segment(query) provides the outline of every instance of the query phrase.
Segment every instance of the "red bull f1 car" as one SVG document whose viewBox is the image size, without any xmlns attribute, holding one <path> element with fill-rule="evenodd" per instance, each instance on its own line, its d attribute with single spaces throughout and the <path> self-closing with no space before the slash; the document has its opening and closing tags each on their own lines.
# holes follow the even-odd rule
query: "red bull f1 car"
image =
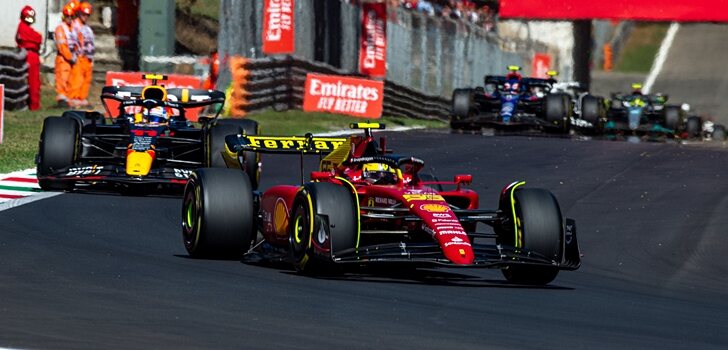
<svg viewBox="0 0 728 350">
<path fill-rule="evenodd" d="M 386 150 L 386 140 L 375 141 L 371 129 L 383 128 L 382 124 L 353 124 L 365 134 L 342 138 L 303 136 L 285 137 L 230 135 L 226 137 L 225 160 L 232 169 L 202 168 L 193 172 L 185 189 L 182 208 L 182 231 L 185 248 L 192 257 L 207 258 L 235 257 L 253 261 L 291 262 L 298 271 L 315 273 L 352 266 L 401 263 L 419 267 L 480 267 L 501 268 L 507 280 L 516 283 L 544 285 L 551 282 L 560 270 L 574 270 L 581 266 L 574 219 L 563 219 L 557 199 L 547 190 L 523 187 L 524 182 L 513 182 L 502 190 L 497 209 L 479 209 L 479 194 L 465 187 L 472 182 L 472 175 L 456 175 L 453 181 L 441 182 L 419 174 L 425 163 L 417 157 L 393 155 Z M 320 168 L 310 173 L 310 180 L 295 185 L 275 185 L 262 192 L 254 191 L 245 172 L 246 156 L 252 152 L 320 155 Z M 492 232 L 476 232 L 479 222 L 491 226 Z M 443 186 L 453 187 L 442 191 Z"/>
<path fill-rule="evenodd" d="M 249 135 L 257 133 L 258 126 L 255 121 L 239 119 L 218 119 L 219 111 L 225 99 L 224 93 L 213 90 L 174 88 L 167 89 L 156 82 L 167 78 L 160 75 L 144 75 L 146 79 L 152 80 L 152 86 L 103 87 L 101 98 L 110 118 L 105 118 L 102 113 L 93 111 L 65 111 L 61 117 L 49 116 L 44 121 L 36 160 L 39 185 L 43 190 L 70 190 L 80 184 L 111 184 L 121 189 L 129 189 L 142 193 L 160 186 L 183 188 L 193 170 L 200 167 L 224 167 L 225 163 L 220 155 L 224 147 L 224 136 L 233 133 L 243 133 Z M 220 106 L 213 117 L 200 116 L 198 120 L 200 127 L 186 118 L 186 110 L 193 108 L 201 108 L 215 105 Z M 257 157 L 250 156 L 248 163 L 253 188 L 257 185 Z M 114 101 L 119 107 L 111 111 L 108 101 Z"/>
</svg>

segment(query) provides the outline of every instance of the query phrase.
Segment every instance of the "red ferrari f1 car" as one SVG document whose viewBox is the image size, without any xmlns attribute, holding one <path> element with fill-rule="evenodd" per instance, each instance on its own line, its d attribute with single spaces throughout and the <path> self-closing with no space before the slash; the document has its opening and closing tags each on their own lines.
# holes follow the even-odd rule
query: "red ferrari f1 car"
<svg viewBox="0 0 728 350">
<path fill-rule="evenodd" d="M 346 138 L 257 136 L 240 134 L 227 136 L 224 158 L 231 169 L 203 168 L 193 172 L 185 189 L 182 210 L 182 227 L 184 244 L 190 256 L 207 258 L 256 256 L 271 261 L 290 261 L 299 271 L 315 273 L 349 265 L 369 265 L 377 263 L 408 263 L 420 267 L 483 267 L 500 268 L 509 282 L 540 285 L 550 283 L 560 270 L 575 270 L 581 266 L 574 219 L 563 219 L 557 200 L 548 190 L 523 188 L 524 182 L 515 182 L 502 189 L 498 209 L 479 209 L 478 193 L 465 188 L 472 180 L 472 175 L 456 175 L 453 182 L 434 181 L 418 173 L 424 166 L 423 160 L 409 156 L 389 155 L 384 137 L 377 143 L 370 129 L 385 128 L 380 124 L 352 124 L 352 128 L 364 129 L 364 134 Z M 275 185 L 261 193 L 254 191 L 245 172 L 246 158 L 250 152 L 313 154 L 320 156 L 320 169 L 310 173 L 310 181 L 297 185 Z M 476 232 L 477 223 L 489 224 L 493 232 Z M 453 189 L 442 190 L 443 185 Z"/>
</svg>

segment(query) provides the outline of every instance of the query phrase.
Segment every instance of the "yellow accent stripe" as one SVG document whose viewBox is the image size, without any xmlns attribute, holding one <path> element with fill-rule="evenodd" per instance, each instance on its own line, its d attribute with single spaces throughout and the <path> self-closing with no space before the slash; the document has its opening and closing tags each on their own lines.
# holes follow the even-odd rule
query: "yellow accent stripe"
<svg viewBox="0 0 728 350">
<path fill-rule="evenodd" d="M 357 239 L 355 248 L 358 250 L 360 242 L 361 228 L 361 224 L 360 220 L 361 216 L 361 211 L 359 201 L 358 194 L 355 187 L 351 182 L 344 178 L 340 177 L 334 177 L 351 187 L 353 193 L 355 198 L 357 218 Z"/>
<path fill-rule="evenodd" d="M 181 94 L 181 102 L 186 103 L 189 101 L 189 89 L 183 88 Z"/>
<path fill-rule="evenodd" d="M 309 231 L 309 240 L 308 244 L 307 249 L 311 248 L 312 241 L 312 237 L 314 233 L 314 216 L 312 200 L 310 193 L 309 194 L 307 190 L 306 196 L 309 206 L 310 222 Z"/>
<path fill-rule="evenodd" d="M 521 238 L 519 233 L 517 219 L 516 215 L 515 204 L 514 193 L 517 188 L 525 184 L 525 180 L 517 183 L 511 188 L 510 192 L 510 196 L 512 212 L 514 223 L 514 229 L 515 239 L 514 246 L 517 248 L 521 248 L 522 246 Z"/>
</svg>

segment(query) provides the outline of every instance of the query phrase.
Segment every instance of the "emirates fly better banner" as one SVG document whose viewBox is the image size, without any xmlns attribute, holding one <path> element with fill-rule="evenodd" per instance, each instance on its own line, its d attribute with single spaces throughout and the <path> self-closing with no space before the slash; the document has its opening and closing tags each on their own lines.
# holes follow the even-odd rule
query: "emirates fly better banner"
<svg viewBox="0 0 728 350">
<path fill-rule="evenodd" d="M 386 3 L 362 3 L 362 9 L 361 44 L 359 58 L 359 70 L 361 74 L 367 75 L 373 77 L 386 77 Z"/>
<path fill-rule="evenodd" d="M 263 42 L 262 49 L 265 54 L 289 54 L 294 52 L 294 0 L 264 0 L 263 27 Z"/>
<path fill-rule="evenodd" d="M 309 73 L 306 79 L 303 110 L 309 112 L 328 112 L 366 118 L 380 118 L 382 113 L 383 93 L 384 82 L 379 81 L 341 76 L 313 74 Z"/>
<path fill-rule="evenodd" d="M 535 53 L 532 64 L 532 76 L 538 78 L 548 78 L 547 72 L 551 69 L 551 55 L 544 53 Z"/>
</svg>

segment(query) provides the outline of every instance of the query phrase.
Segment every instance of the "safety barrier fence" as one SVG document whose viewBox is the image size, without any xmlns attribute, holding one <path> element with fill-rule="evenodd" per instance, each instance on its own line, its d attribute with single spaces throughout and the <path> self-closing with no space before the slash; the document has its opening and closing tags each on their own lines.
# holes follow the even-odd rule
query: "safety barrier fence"
<svg viewBox="0 0 728 350">
<path fill-rule="evenodd" d="M 234 57 L 230 59 L 230 70 L 232 78 L 232 91 L 229 99 L 231 116 L 242 117 L 250 113 L 270 108 L 280 111 L 290 109 L 302 109 L 306 77 L 308 73 L 313 73 L 333 75 L 360 76 L 324 63 L 311 61 L 292 56 L 284 56 L 253 59 L 241 57 Z M 390 81 L 384 80 L 383 115 L 406 117 L 421 119 L 446 119 L 449 115 L 450 101 L 438 95 L 428 94 Z"/>
<path fill-rule="evenodd" d="M 0 49 L 0 84 L 4 85 L 5 96 L 4 101 L 4 106 L 5 110 L 16 110 L 21 109 L 27 106 L 28 92 L 28 82 L 27 78 L 28 72 L 28 65 L 26 61 L 26 51 L 17 49 Z"/>
</svg>

